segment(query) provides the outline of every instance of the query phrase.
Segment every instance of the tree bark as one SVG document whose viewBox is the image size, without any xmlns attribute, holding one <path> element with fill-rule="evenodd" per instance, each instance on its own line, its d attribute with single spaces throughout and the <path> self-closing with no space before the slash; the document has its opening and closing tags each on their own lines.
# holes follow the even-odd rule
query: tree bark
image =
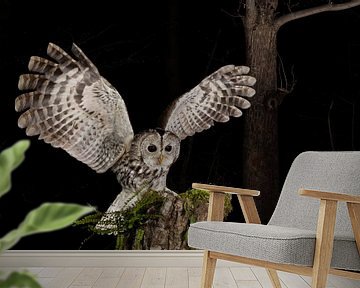
<svg viewBox="0 0 360 288">
<path fill-rule="evenodd" d="M 281 99 L 277 91 L 277 51 L 276 42 L 277 30 L 274 26 L 275 11 L 277 6 L 277 1 L 248 1 L 247 14 L 244 22 L 247 51 L 246 57 L 248 66 L 251 67 L 251 74 L 257 78 L 256 89 L 256 94 L 252 100 L 252 107 L 247 111 L 244 120 L 243 165 L 243 184 L 246 188 L 261 190 L 261 195 L 257 201 L 258 208 L 263 222 L 267 222 L 273 211 L 277 201 L 279 193 L 278 140 L 278 109 Z"/>
<path fill-rule="evenodd" d="M 162 250 L 178 250 L 187 248 L 186 234 L 189 224 L 189 220 L 184 210 L 183 199 L 172 195 L 167 197 L 159 211 L 160 219 L 147 221 L 144 230 L 143 249 Z"/>
</svg>

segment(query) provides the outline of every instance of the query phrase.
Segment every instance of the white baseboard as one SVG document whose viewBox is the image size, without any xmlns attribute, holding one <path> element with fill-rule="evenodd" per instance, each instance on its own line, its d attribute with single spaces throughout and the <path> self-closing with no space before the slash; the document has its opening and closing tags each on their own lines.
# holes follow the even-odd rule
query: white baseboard
<svg viewBox="0 0 360 288">
<path fill-rule="evenodd" d="M 201 267 L 203 252 L 198 250 L 197 251 L 187 250 L 96 250 L 9 250 L 2 253 L 0 257 L 0 267 L 63 267 L 70 266 L 93 267 Z M 222 267 L 244 266 L 244 265 L 226 261 L 219 260 L 217 266 Z"/>
</svg>

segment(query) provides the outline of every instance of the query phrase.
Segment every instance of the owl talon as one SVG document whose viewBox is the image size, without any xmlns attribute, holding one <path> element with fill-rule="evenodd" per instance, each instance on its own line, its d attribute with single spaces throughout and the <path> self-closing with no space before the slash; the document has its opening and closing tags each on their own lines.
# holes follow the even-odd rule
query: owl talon
<svg viewBox="0 0 360 288">
<path fill-rule="evenodd" d="M 175 197 L 179 197 L 178 193 L 177 193 L 173 191 L 168 188 L 165 188 L 163 192 L 164 192 L 165 196 L 170 195 L 174 196 Z"/>
</svg>

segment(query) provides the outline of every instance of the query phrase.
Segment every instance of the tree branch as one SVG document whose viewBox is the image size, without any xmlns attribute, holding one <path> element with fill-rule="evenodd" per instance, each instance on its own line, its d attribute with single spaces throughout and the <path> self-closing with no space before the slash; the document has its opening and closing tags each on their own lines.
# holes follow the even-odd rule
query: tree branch
<svg viewBox="0 0 360 288">
<path fill-rule="evenodd" d="M 279 17 L 275 22 L 275 29 L 277 30 L 283 25 L 288 22 L 305 17 L 324 12 L 337 11 L 348 9 L 355 7 L 360 5 L 360 0 L 351 0 L 345 3 L 335 4 L 334 4 L 330 2 L 327 4 L 322 5 L 315 7 L 302 10 Z"/>
</svg>

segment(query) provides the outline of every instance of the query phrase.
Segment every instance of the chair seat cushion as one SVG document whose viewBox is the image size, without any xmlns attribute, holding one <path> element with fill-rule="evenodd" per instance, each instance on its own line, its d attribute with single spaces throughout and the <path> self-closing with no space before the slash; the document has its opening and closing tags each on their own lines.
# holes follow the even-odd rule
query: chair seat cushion
<svg viewBox="0 0 360 288">
<path fill-rule="evenodd" d="M 193 248 L 200 249 L 209 250 L 223 253 L 273 262 L 277 263 L 292 264 L 307 266 L 312 266 L 313 262 L 316 235 L 314 231 L 270 225 L 251 224 L 243 223 L 205 221 L 191 224 L 188 233 L 188 245 Z M 360 259 L 354 238 L 344 237 L 340 235 L 335 235 L 334 248 L 331 267 L 349 270 L 360 271 Z"/>
</svg>

